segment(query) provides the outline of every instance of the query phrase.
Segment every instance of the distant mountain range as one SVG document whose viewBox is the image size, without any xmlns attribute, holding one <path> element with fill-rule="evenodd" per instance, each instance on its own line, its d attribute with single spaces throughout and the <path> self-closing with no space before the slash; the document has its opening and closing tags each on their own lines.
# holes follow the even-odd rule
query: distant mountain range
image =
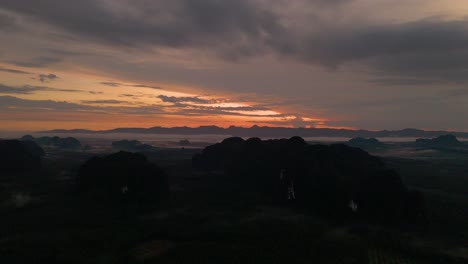
<svg viewBox="0 0 468 264">
<path fill-rule="evenodd" d="M 249 128 L 232 126 L 227 128 L 212 126 L 202 126 L 194 128 L 190 127 L 175 127 L 169 128 L 163 127 L 141 128 L 119 128 L 108 130 L 97 130 L 75 129 L 69 130 L 59 129 L 39 132 L 53 134 L 59 133 L 80 134 L 99 134 L 122 133 L 153 134 L 197 135 L 221 135 L 247 137 L 274 137 L 272 138 L 297 136 L 306 137 L 350 137 L 348 138 L 362 137 L 366 138 L 371 137 L 418 137 L 431 138 L 449 134 L 458 137 L 468 137 L 468 132 L 431 131 L 416 129 L 390 130 L 373 131 L 365 130 L 336 129 L 328 128 L 295 128 L 273 127 L 260 127 L 255 125 Z"/>
</svg>

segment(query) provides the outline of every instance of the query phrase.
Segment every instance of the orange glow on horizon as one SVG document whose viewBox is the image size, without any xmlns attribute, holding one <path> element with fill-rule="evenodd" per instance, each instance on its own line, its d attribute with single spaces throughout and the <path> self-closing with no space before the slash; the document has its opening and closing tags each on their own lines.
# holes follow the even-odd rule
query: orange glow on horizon
<svg viewBox="0 0 468 264">
<path fill-rule="evenodd" d="M 7 64 L 0 64 L 3 67 L 29 73 L 16 76 L 0 71 L 3 84 L 19 91 L 25 87 L 44 87 L 44 88 L 25 93 L 0 93 L 0 96 L 12 97 L 29 103 L 22 105 L 10 105 L 6 106 L 7 111 L 0 113 L 0 121 L 2 125 L 2 130 L 27 130 L 31 131 L 59 129 L 80 129 L 103 130 L 125 127 L 171 127 L 182 126 L 195 127 L 212 125 L 226 128 L 231 126 L 250 127 L 254 125 L 272 127 L 294 127 L 296 121 L 303 126 L 316 127 L 325 123 L 329 119 L 304 117 L 286 113 L 273 107 L 263 107 L 259 102 L 247 101 L 235 102 L 239 95 L 231 94 L 212 96 L 203 95 L 205 89 L 184 87 L 174 84 L 161 83 L 164 89 L 157 89 L 141 86 L 139 82 L 117 78 L 111 78 L 99 72 L 90 72 L 83 68 L 77 69 L 77 66 L 52 71 L 58 76 L 57 80 L 44 82 L 38 80 L 37 76 L 41 73 L 50 71 L 25 68 Z M 192 90 L 192 93 L 185 93 L 186 90 Z M 50 104 L 57 106 L 49 108 Z M 269 99 L 275 101 L 275 97 Z M 289 110 L 294 113 L 294 109 Z M 72 111 L 68 109 L 77 109 Z"/>
</svg>

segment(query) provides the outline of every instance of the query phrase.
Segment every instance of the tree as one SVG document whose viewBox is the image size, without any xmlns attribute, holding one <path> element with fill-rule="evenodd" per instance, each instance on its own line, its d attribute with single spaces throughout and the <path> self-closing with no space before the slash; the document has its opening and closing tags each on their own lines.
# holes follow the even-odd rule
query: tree
<svg viewBox="0 0 468 264">
<path fill-rule="evenodd" d="M 222 170 L 227 174 L 232 176 L 247 191 L 254 191 L 275 196 L 279 200 L 294 200 L 301 206 L 317 210 L 336 217 L 341 217 L 354 212 L 369 217 L 384 219 L 389 216 L 397 218 L 402 216 L 401 211 L 405 211 L 408 206 L 418 206 L 417 198 L 409 195 L 400 177 L 395 171 L 388 169 L 380 158 L 373 156 L 359 148 L 354 148 L 343 144 L 321 145 L 309 145 L 301 137 L 293 137 L 289 139 L 269 140 L 262 141 L 256 137 L 245 141 L 240 138 L 229 138 L 220 143 L 205 148 L 202 153 L 193 157 L 192 161 L 195 168 Z M 411 196 L 414 203 L 406 203 Z"/>
<path fill-rule="evenodd" d="M 31 171 L 36 170 L 41 168 L 41 158 L 44 154 L 44 152 L 38 145 L 31 141 L 7 140 L 0 140 L 0 172 L 12 172 Z"/>
<path fill-rule="evenodd" d="M 124 204 L 130 202 L 142 205 L 152 203 L 157 203 L 169 193 L 168 179 L 161 168 L 154 164 L 150 163 L 144 155 L 126 152 L 121 151 L 117 153 L 102 157 L 95 157 L 89 160 L 79 168 L 78 175 L 78 185 L 80 192 L 89 195 L 94 199 L 101 201 L 117 204 Z"/>
</svg>

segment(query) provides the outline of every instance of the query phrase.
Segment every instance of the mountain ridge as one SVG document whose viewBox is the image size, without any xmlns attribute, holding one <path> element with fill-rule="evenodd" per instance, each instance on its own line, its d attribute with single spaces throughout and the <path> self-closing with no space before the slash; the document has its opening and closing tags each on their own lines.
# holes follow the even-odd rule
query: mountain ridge
<svg viewBox="0 0 468 264">
<path fill-rule="evenodd" d="M 37 132 L 39 133 L 51 133 L 74 134 L 100 134 L 123 133 L 152 134 L 169 134 L 192 135 L 220 135 L 250 137 L 290 137 L 294 136 L 309 137 L 401 137 L 435 137 L 449 134 L 458 137 L 468 137 L 468 132 L 452 132 L 440 130 L 425 130 L 409 128 L 398 130 L 381 130 L 377 131 L 365 130 L 338 129 L 330 128 L 296 128 L 274 127 L 261 127 L 256 125 L 251 127 L 240 127 L 232 126 L 225 128 L 214 126 L 186 127 L 187 126 L 177 127 L 162 127 L 158 126 L 147 128 L 134 128 L 130 127 L 124 128 L 117 128 L 106 130 L 70 129 L 57 129 Z"/>
</svg>

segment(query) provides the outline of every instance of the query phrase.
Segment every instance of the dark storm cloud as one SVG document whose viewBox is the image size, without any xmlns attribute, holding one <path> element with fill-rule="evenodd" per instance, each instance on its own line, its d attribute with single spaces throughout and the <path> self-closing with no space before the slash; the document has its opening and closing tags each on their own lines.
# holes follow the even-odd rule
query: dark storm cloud
<svg viewBox="0 0 468 264">
<path fill-rule="evenodd" d="M 292 52 L 296 52 L 302 57 L 312 60 L 316 60 L 324 64 L 338 64 L 349 61 L 384 56 L 403 55 L 410 55 L 416 53 L 421 53 L 428 54 L 434 52 L 442 52 L 446 53 L 458 50 L 466 51 L 468 42 L 468 21 L 464 20 L 456 21 L 422 20 L 422 21 L 389 25 L 363 26 L 354 28 L 350 27 L 326 28 L 320 33 L 314 36 L 306 42 L 304 47 L 297 46 Z"/>
<path fill-rule="evenodd" d="M 0 12 L 0 30 L 5 30 L 10 31 L 14 28 L 16 28 L 16 19 L 14 16 Z"/>
<path fill-rule="evenodd" d="M 11 86 L 0 84 L 0 93 L 5 94 L 32 94 L 37 92 L 46 91 L 70 92 L 83 92 L 79 90 L 67 89 L 63 89 L 53 88 L 41 86 L 33 86 L 29 85 L 19 86 Z"/>
<path fill-rule="evenodd" d="M 416 51 L 411 54 L 396 54 L 393 56 L 386 56 L 377 60 L 372 60 L 371 65 L 381 74 L 390 74 L 403 80 L 411 78 L 415 84 L 442 83 L 452 83 L 459 84 L 468 82 L 468 47 L 466 50 L 460 49 L 448 50 L 443 50 L 431 52 L 418 52 Z M 468 46 L 468 41 L 464 43 Z M 416 82 L 419 78 L 420 82 Z"/>
<path fill-rule="evenodd" d="M 440 92 L 438 95 L 439 96 L 444 99 L 447 98 L 454 97 L 459 98 L 463 98 L 468 96 L 468 88 L 460 88 L 456 89 L 453 89 Z"/>
<path fill-rule="evenodd" d="M 18 70 L 6 68 L 0 67 L 0 71 L 3 72 L 11 73 L 16 74 L 30 74 L 29 72 Z"/>
<path fill-rule="evenodd" d="M 201 0 L 197 1 L 187 0 L 164 1 L 160 0 L 153 1 L 141 0 L 107 2 L 92 0 L 72 1 L 74 2 L 52 0 L 32 1 L 27 4 L 21 3 L 15 0 L 2 0 L 0 7 L 26 16 L 34 18 L 63 29 L 73 34 L 114 45 L 136 46 L 147 45 L 155 45 L 175 47 L 218 47 L 235 57 L 235 53 L 244 54 L 251 54 L 261 48 L 261 43 L 267 40 L 269 36 L 279 34 L 282 30 L 277 17 L 269 10 L 258 5 L 255 1 L 241 0 L 233 1 Z"/>
<path fill-rule="evenodd" d="M 456 82 L 468 80 L 468 20 L 444 21 L 433 19 L 427 19 L 415 22 L 386 25 L 363 25 L 359 27 L 351 27 L 347 26 L 341 27 L 324 28 L 322 32 L 284 44 L 280 39 L 274 39 L 281 41 L 271 44 L 279 50 L 283 50 L 283 54 L 303 61 L 322 65 L 332 68 L 336 68 L 346 62 L 362 62 L 371 67 L 371 73 L 375 75 L 391 75 L 391 78 L 376 79 L 382 84 L 399 84 L 423 84 L 433 80 L 437 82 Z"/>
<path fill-rule="evenodd" d="M 304 19 L 312 25 L 300 27 L 288 26 L 284 21 L 294 20 L 298 14 L 277 11 L 266 1 L 241 0 L 233 1 L 203 0 L 179 0 L 167 1 L 131 0 L 103 1 L 93 0 L 71 1 L 49 0 L 24 2 L 15 0 L 1 0 L 0 8 L 27 17 L 33 18 L 62 29 L 84 41 L 95 41 L 109 45 L 141 48 L 145 46 L 197 49 L 214 53 L 225 59 L 234 60 L 270 52 L 279 56 L 335 69 L 346 62 L 360 62 L 370 66 L 373 74 L 403 76 L 402 80 L 389 76 L 389 84 L 403 82 L 417 84 L 428 76 L 436 78 L 443 82 L 468 81 L 468 20 L 455 20 L 425 19 L 413 22 L 384 24 L 356 23 L 345 23 L 332 20 L 315 22 L 316 18 Z M 15 62 L 17 66 L 40 67 L 59 62 L 60 58 L 44 56 L 25 62 Z M 316 0 L 314 1 L 297 1 L 306 5 L 321 6 L 332 8 L 351 2 L 344 0 Z"/>
</svg>

